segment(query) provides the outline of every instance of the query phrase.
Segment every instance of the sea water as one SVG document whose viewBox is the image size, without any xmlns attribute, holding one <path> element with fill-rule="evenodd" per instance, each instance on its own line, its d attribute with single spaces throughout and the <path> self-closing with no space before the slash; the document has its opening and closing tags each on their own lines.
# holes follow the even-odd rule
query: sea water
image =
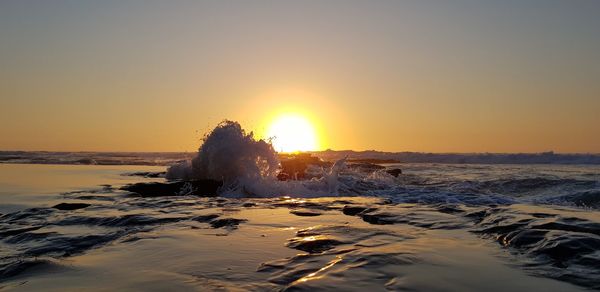
<svg viewBox="0 0 600 292">
<path fill-rule="evenodd" d="M 239 198 L 228 193 L 220 198 L 201 198 L 188 196 L 144 198 L 119 190 L 124 184 L 146 182 L 165 182 L 163 166 L 36 165 L 32 164 L 0 164 L 0 234 L 2 251 L 0 255 L 0 279 L 6 286 L 18 289 L 107 288 L 124 289 L 179 288 L 183 289 L 276 290 L 288 287 L 304 289 L 343 287 L 350 289 L 402 289 L 433 290 L 446 288 L 450 290 L 477 289 L 532 289 L 542 287 L 555 291 L 583 288 L 600 288 L 600 215 L 597 210 L 600 168 L 587 165 L 498 165 L 392 164 L 389 168 L 402 168 L 403 172 L 397 179 L 385 174 L 346 169 L 339 173 L 339 194 L 327 194 L 326 182 L 315 180 L 307 182 L 277 182 L 278 195 L 270 191 L 261 198 Z M 90 205 L 78 210 L 61 210 L 51 207 L 64 202 Z M 543 278 L 559 280 L 566 284 L 557 284 Z M 433 270 L 440 278 L 430 279 Z M 458 271 L 479 276 L 462 275 Z"/>
</svg>

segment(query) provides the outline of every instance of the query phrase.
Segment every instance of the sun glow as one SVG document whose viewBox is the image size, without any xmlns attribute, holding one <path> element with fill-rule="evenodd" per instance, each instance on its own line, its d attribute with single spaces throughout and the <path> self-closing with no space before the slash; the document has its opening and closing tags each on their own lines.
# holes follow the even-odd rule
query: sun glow
<svg viewBox="0 0 600 292">
<path fill-rule="evenodd" d="M 272 139 L 272 143 L 276 151 L 281 152 L 285 152 L 308 151 L 317 150 L 317 141 L 316 132 L 312 124 L 304 116 L 290 114 L 286 114 L 276 118 L 270 125 L 267 133 L 268 137 Z"/>
</svg>

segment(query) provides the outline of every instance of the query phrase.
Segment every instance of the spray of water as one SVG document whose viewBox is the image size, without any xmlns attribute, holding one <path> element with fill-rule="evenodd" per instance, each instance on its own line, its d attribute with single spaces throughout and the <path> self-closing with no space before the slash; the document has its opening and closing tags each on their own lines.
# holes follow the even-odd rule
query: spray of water
<svg viewBox="0 0 600 292">
<path fill-rule="evenodd" d="M 241 179 L 261 179 L 275 176 L 279 163 L 277 155 L 269 141 L 255 139 L 252 132 L 247 133 L 237 122 L 226 120 L 218 125 L 203 138 L 203 142 L 196 157 L 191 162 L 187 161 L 174 165 L 167 170 L 167 178 L 174 179 L 205 179 L 222 180 L 227 185 Z"/>
<path fill-rule="evenodd" d="M 312 179 L 303 181 L 278 181 L 276 175 L 279 169 L 279 161 L 277 153 L 269 141 L 255 138 L 252 132 L 247 132 L 236 122 L 227 120 L 222 122 L 203 138 L 203 142 L 196 157 L 189 161 L 181 162 L 170 167 L 167 172 L 167 178 L 184 180 L 205 179 L 219 180 L 225 182 L 219 193 L 223 196 L 235 197 L 250 196 L 280 196 L 284 195 L 310 197 L 338 195 L 340 187 L 339 176 L 341 171 L 345 169 L 346 158 L 338 160 L 329 170 L 322 170 L 320 175 L 315 175 Z"/>
</svg>

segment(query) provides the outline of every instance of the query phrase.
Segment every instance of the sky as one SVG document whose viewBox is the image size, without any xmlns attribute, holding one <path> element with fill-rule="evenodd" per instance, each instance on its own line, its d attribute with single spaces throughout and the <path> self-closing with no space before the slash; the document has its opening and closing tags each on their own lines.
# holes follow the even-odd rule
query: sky
<svg viewBox="0 0 600 292">
<path fill-rule="evenodd" d="M 0 2 L 0 150 L 103 151 L 195 151 L 203 134 L 224 119 L 236 120 L 260 137 L 274 117 L 285 112 L 306 116 L 318 131 L 319 148 L 394 151 L 456 152 L 600 152 L 600 1 L 589 0 L 421 1 L 126 1 L 54 1 L 6 0 Z"/>
</svg>

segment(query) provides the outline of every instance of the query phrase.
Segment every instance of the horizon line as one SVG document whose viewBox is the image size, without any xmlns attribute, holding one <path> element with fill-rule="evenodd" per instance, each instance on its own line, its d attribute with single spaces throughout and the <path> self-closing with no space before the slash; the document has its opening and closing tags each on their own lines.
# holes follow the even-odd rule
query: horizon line
<svg viewBox="0 0 600 292">
<path fill-rule="evenodd" d="M 501 155 L 518 154 L 541 154 L 564 155 L 600 155 L 600 152 L 558 152 L 550 150 L 548 151 L 526 152 L 451 152 L 440 152 L 418 151 L 387 151 L 370 149 L 366 150 L 357 150 L 345 149 L 341 150 L 329 149 L 323 150 L 315 150 L 291 152 L 294 153 L 308 153 L 331 152 L 369 152 L 392 153 L 407 153 L 430 154 L 437 154 L 441 155 L 446 154 L 465 155 L 472 154 L 470 155 L 485 154 Z M 0 149 L 0 153 L 5 152 L 35 152 L 58 153 L 167 153 L 171 154 L 178 153 L 195 153 L 199 150 L 189 151 L 138 151 L 106 150 L 97 151 L 89 150 L 77 150 L 73 151 L 65 150 L 6 150 Z M 279 153 L 287 153 L 285 152 L 276 152 Z"/>
</svg>

